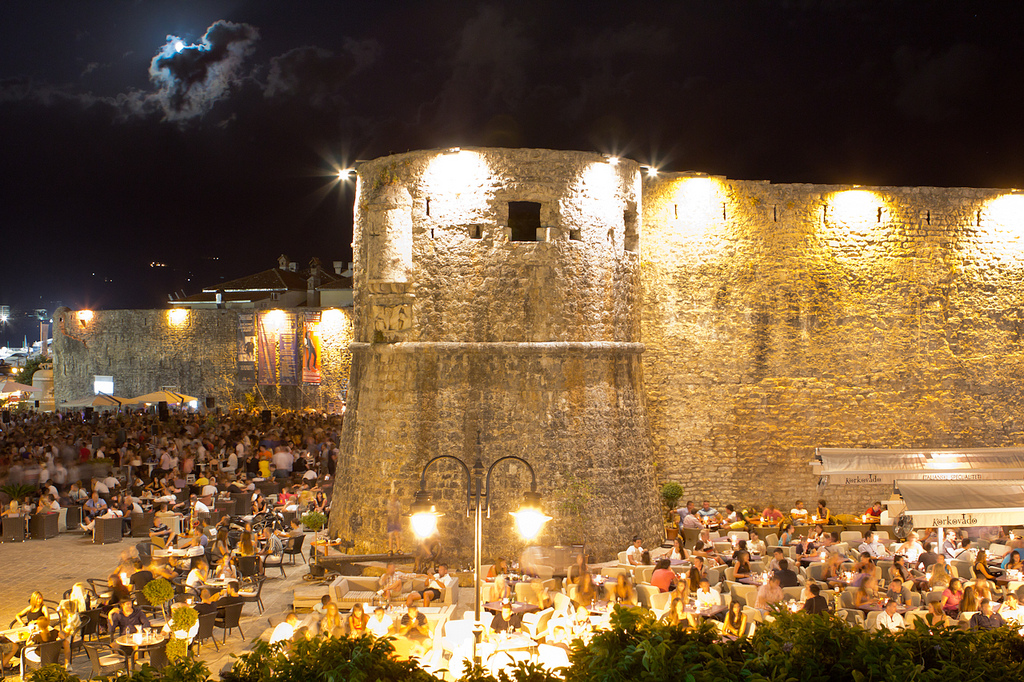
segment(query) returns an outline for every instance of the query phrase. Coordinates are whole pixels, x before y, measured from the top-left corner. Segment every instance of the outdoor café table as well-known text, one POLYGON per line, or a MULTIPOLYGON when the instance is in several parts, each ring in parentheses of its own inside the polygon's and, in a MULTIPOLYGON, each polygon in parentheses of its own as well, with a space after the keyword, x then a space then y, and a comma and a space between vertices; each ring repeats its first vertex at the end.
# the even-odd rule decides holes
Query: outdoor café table
MULTIPOLYGON (((540 610, 538 606, 530 603, 515 601, 512 605, 513 614, 519 614, 535 612, 540 610)), ((502 602, 498 601, 484 603, 483 608, 487 611, 497 614, 501 609, 502 602)))
POLYGON ((760 586, 764 584, 764 580, 759 576, 753 576, 742 578, 740 578, 736 581, 742 584, 756 586, 760 586))
POLYGON ((126 663, 126 669, 130 674, 134 669, 135 657, 138 652, 153 648, 159 646, 166 638, 166 634, 162 632, 135 633, 122 635, 114 641, 122 650, 126 663))
MULTIPOLYGON (((862 611, 866 614, 872 611, 880 611, 884 610, 885 606, 880 600, 874 600, 854 607, 862 611)), ((910 609, 902 605, 898 605, 897 609, 897 613, 904 614, 910 609)))
POLYGON ((713 618, 718 615, 727 611, 728 607, 720 604, 704 609, 699 609, 695 606, 687 604, 685 608, 685 612, 699 615, 704 618, 713 618))

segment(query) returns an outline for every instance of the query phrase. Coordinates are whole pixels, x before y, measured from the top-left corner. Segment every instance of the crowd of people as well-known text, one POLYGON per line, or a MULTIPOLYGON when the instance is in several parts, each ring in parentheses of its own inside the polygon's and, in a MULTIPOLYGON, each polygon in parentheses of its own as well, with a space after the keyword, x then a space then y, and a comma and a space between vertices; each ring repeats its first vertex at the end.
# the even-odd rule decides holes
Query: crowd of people
POLYGON ((324 486, 333 480, 341 418, 316 414, 285 414, 267 423, 246 414, 204 415, 190 412, 176 413, 167 421, 143 412, 101 414, 86 422, 81 416, 39 413, 18 414, 0 430, 0 475, 6 483, 27 486, 28 495, 3 501, 3 516, 28 518, 31 514, 60 512, 62 506, 81 509, 82 530, 93 531, 98 518, 121 518, 127 527, 133 514, 154 511, 147 541, 125 550, 105 578, 76 582, 61 595, 51 595, 56 608, 48 608, 41 593, 33 593, 29 605, 18 614, 16 624, 29 630, 25 639, 0 638, 0 657, 6 666, 27 646, 63 639, 66 662, 70 659, 70 638, 90 621, 93 631, 114 635, 152 627, 154 612, 141 590, 154 578, 164 578, 176 587, 175 607, 191 604, 200 614, 258 598, 258 586, 268 565, 280 564, 286 542, 303 534, 299 518, 308 511, 330 512, 330 492, 324 486), (247 514, 210 518, 217 501, 234 501, 233 494, 252 501, 247 514), (265 495, 257 485, 262 481, 275 481, 276 495, 265 495), (283 512, 293 512, 291 524, 283 524, 283 512), (254 530, 253 521, 264 519, 254 530))

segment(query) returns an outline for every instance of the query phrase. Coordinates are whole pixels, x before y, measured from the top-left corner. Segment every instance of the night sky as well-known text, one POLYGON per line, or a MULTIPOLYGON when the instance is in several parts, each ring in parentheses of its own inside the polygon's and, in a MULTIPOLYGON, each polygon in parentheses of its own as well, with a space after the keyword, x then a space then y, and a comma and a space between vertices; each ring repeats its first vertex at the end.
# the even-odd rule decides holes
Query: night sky
POLYGON ((457 145, 527 146, 616 152, 670 170, 699 170, 741 179, 875 184, 1024 187, 1023 3, 822 0, 627 2, 354 2, 6 0, 0 4, 0 263, 0 302, 20 311, 57 304, 101 308, 161 306, 171 291, 194 293, 219 281, 273 266, 282 251, 304 265, 314 255, 326 262, 350 259, 352 186, 340 186, 333 173, 354 161, 412 149, 457 145))

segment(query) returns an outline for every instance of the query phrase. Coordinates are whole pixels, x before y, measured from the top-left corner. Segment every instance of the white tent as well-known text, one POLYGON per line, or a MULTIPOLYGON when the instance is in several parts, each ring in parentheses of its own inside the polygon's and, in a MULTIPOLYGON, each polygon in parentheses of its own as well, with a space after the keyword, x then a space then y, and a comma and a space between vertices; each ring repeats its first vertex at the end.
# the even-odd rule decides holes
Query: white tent
POLYGON ((967 481, 1024 479, 1024 448, 1019 447, 1003 448, 978 448, 962 449, 946 448, 924 449, 854 449, 818 448, 816 452, 821 461, 819 475, 828 476, 828 483, 841 485, 881 484, 912 480, 935 481, 967 481))
POLYGON ((992 480, 964 482, 952 485, 944 481, 907 480, 898 482, 899 490, 906 504, 905 513, 913 518, 915 527, 941 527, 950 528, 980 526, 1011 525, 1024 523, 1024 480, 992 480))

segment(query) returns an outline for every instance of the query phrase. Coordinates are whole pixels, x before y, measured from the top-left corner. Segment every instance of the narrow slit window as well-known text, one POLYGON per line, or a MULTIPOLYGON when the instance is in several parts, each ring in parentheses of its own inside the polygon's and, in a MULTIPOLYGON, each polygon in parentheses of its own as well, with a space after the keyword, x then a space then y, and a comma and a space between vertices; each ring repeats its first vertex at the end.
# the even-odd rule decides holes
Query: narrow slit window
POLYGON ((427 216, 429 217, 430 215, 430 198, 428 197, 425 202, 425 211, 427 216))
POLYGON ((478 225, 470 225, 468 230, 470 239, 482 239, 482 226, 478 225))
POLYGON ((624 249, 630 252, 634 252, 638 251, 639 243, 639 236, 637 232, 637 211, 634 203, 630 202, 623 215, 624 223, 624 249))
POLYGON ((539 241, 538 232, 541 228, 540 219, 541 203, 535 202, 516 201, 508 203, 508 225, 510 229, 510 241, 539 241))
POLYGON ((569 239, 573 241, 582 241, 582 231, 579 229, 569 229, 569 239))

